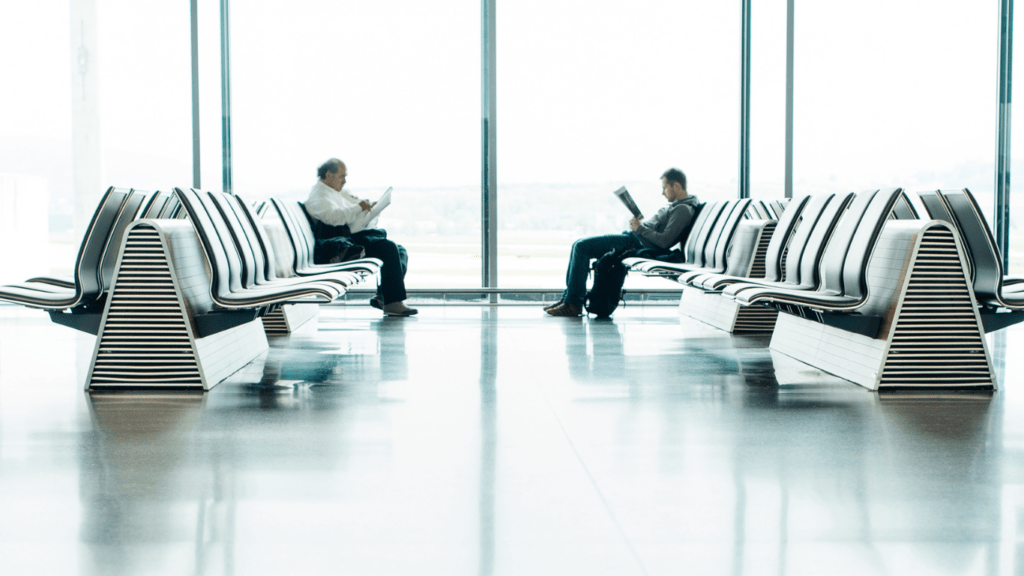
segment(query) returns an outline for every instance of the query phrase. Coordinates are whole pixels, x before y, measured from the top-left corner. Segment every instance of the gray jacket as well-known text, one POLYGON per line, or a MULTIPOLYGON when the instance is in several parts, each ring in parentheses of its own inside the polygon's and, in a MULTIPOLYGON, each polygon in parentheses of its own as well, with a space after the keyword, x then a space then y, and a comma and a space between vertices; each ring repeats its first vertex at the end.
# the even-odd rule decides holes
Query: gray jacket
POLYGON ((691 195, 686 198, 674 202, 662 208, 652 217, 643 221, 635 233, 647 247, 652 248, 670 249, 681 240, 683 234, 689 230, 700 203, 696 196, 691 195))

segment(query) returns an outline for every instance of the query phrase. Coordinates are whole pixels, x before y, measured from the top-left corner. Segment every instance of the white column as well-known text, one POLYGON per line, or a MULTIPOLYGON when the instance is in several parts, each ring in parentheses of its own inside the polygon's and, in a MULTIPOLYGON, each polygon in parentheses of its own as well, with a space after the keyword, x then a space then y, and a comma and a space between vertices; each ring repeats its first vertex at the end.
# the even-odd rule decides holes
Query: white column
POLYGON ((101 179, 101 160, 97 54, 97 29, 96 0, 70 0, 70 50, 72 82, 72 130, 74 213, 75 238, 83 234, 105 188, 101 179))

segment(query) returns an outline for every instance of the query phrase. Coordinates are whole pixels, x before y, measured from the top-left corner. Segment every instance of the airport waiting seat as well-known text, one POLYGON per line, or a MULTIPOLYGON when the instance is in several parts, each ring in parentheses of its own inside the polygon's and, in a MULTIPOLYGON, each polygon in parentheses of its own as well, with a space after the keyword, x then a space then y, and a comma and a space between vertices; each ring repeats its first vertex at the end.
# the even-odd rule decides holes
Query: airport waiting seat
MULTIPOLYGON (((821 285, 815 290, 801 290, 774 288, 753 288, 736 293, 735 299, 742 305, 761 303, 781 304, 837 313, 850 312, 865 304, 868 294, 868 284, 866 278, 867 264, 881 231, 903 193, 901 188, 863 192, 857 195, 829 240, 828 245, 821 259, 820 271, 821 285)), ((873 328, 867 325, 864 330, 877 332, 877 325, 873 328)))
POLYGON ((253 247, 244 229, 230 226, 223 213, 213 195, 175 188, 175 195, 187 215, 187 219, 141 219, 129 225, 115 268, 112 287, 103 310, 98 337, 86 385, 90 388, 200 387, 207 390, 268 350, 268 343, 261 319, 286 304, 295 302, 326 303, 341 297, 347 288, 337 281, 302 279, 257 283, 261 249, 253 247))
POLYGON ((975 297, 979 305, 979 310, 986 332, 997 330, 1024 320, 1024 278, 1004 276, 1001 256, 993 235, 972 193, 966 189, 956 190, 943 190, 918 194, 931 218, 948 222, 956 227, 966 246, 970 276, 975 297))
POLYGON ((800 290, 815 290, 820 284, 819 271, 821 258, 838 223, 845 213, 854 197, 853 192, 841 195, 827 194, 815 196, 803 210, 801 222, 789 242, 783 279, 776 281, 752 278, 744 282, 735 282, 724 287, 723 294, 732 297, 745 290, 761 287, 800 290))
MULTIPOLYGON (((768 282, 778 282, 782 280, 782 256, 791 239, 797 226, 800 222, 800 216, 810 197, 805 195, 797 198, 791 203, 789 210, 785 212, 773 230, 767 247, 764 259, 764 273, 761 277, 768 282)), ((718 291, 728 284, 747 281, 748 277, 723 274, 706 274, 689 278, 688 283, 692 286, 702 288, 707 291, 718 291)))
POLYGON ((270 202, 275 208, 273 212, 277 215, 284 226, 292 243, 294 252, 291 268, 297 276, 315 276, 324 272, 362 270, 373 273, 379 270, 379 261, 372 259, 359 259, 333 264, 314 264, 314 257, 315 239, 312 228, 304 208, 300 203, 293 201, 286 201, 271 197, 270 202))
POLYGON ((124 232, 145 204, 149 196, 147 192, 111 187, 104 194, 86 230, 77 256, 73 278, 40 276, 22 283, 0 287, 0 300, 48 311, 53 322, 93 334, 97 333, 103 303, 111 281, 112 272, 124 232))

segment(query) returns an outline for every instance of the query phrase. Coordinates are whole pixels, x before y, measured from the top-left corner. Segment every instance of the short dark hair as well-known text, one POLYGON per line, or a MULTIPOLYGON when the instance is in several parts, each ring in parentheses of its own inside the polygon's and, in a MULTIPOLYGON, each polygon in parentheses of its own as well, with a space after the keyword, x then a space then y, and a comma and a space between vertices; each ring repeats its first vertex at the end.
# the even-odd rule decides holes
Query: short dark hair
POLYGON ((328 173, 336 173, 344 163, 339 159, 335 158, 331 158, 319 166, 317 170, 318 179, 322 179, 326 178, 328 173))
POLYGON ((677 182, 682 186, 683 190, 687 190, 686 176, 682 171, 676 168, 670 168, 663 173, 661 177, 665 179, 669 182, 677 182))

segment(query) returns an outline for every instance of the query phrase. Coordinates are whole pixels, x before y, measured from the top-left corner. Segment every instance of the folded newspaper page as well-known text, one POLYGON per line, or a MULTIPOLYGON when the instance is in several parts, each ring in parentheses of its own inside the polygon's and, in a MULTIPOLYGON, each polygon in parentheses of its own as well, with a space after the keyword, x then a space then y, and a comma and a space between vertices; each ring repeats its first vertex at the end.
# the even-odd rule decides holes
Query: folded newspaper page
POLYGON ((641 212, 633 200, 630 194, 625 187, 621 187, 613 193, 617 196, 636 218, 642 219, 643 217, 641 212))
POLYGON ((352 222, 348 224, 351 233, 357 233, 367 228, 391 202, 391 196, 392 188, 389 187, 376 203, 371 210, 362 213, 352 222))

